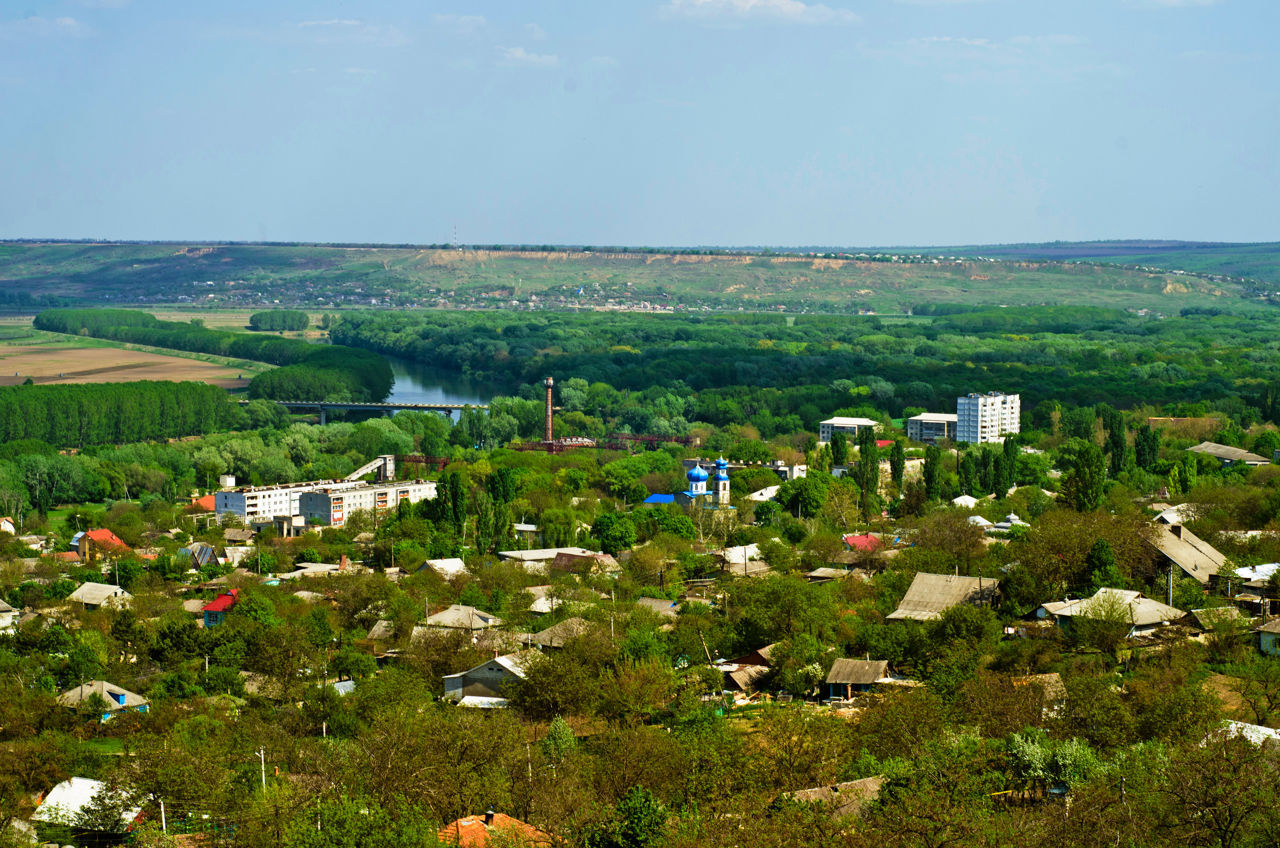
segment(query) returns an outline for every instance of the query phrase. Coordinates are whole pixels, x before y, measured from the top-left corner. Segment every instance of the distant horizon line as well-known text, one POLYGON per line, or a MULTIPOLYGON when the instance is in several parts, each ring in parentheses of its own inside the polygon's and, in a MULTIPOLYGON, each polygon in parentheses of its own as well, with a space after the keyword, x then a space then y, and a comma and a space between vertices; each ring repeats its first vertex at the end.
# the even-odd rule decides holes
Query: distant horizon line
POLYGON ((1003 242, 956 244, 911 244, 856 246, 822 245, 724 245, 702 244, 680 245, 619 245, 586 243, 482 242, 470 243, 429 242, 357 242, 290 240, 187 239, 115 239, 48 237, 0 238, 0 244, 150 245, 254 246, 271 247, 326 247, 337 248, 442 250, 447 249, 538 251, 618 252, 669 252, 714 251, 726 253, 838 253, 925 250, 929 251, 1050 247, 1081 245, 1162 249, 1177 248, 1205 248, 1280 245, 1280 241, 1204 241, 1177 239, 1133 238, 1003 242))

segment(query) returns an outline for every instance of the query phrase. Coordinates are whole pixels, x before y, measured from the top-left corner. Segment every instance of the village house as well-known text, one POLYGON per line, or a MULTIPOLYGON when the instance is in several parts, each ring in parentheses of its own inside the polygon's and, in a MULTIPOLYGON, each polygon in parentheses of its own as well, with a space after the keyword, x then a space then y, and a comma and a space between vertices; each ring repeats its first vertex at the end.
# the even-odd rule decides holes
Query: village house
POLYGON ((1280 618, 1274 618, 1254 628, 1253 632, 1258 635, 1259 650, 1266 655, 1280 657, 1280 618))
POLYGON ((921 572, 916 574, 910 586, 896 610, 886 617, 890 620, 900 620, 911 619, 925 621, 937 619, 946 609, 963 604, 978 606, 990 605, 999 585, 998 581, 990 578, 932 574, 921 572))
POLYGON ((549 649, 553 650, 562 648, 570 641, 591 631, 595 626, 583 618, 572 617, 536 633, 528 638, 531 644, 545 651, 549 649))
POLYGON ((147 712, 149 701, 142 696, 103 680, 91 680, 62 693, 58 698, 58 703, 64 707, 77 708, 87 702, 95 695, 99 697, 105 705, 105 711, 101 716, 101 721, 107 721, 115 715, 124 711, 147 712))
POLYGON ((1102 588, 1090 598, 1067 601, 1045 603, 1036 612, 1037 617, 1042 619, 1052 617, 1066 633, 1070 633, 1074 617, 1097 618, 1115 615, 1130 623, 1129 637, 1147 635, 1184 617, 1186 612, 1142 596, 1138 591, 1102 588))
POLYGON ((494 615, 468 605, 454 604, 426 618, 426 625, 430 627, 470 631, 476 631, 499 626, 503 623, 501 619, 494 615))
POLYGON ((231 610, 239 601, 239 589, 232 589, 227 592, 218 596, 201 608, 204 627, 207 629, 215 627, 223 623, 227 612, 231 610))
POLYGON ((498 656, 463 672, 444 676, 444 699, 454 701, 460 705, 488 708, 506 707, 507 695, 512 685, 525 678, 525 666, 530 655, 526 652, 498 656))
POLYGON ((117 556, 130 552, 129 547, 109 529, 101 528, 92 530, 79 532, 72 537, 71 544, 82 562, 92 562, 101 557, 117 556))
POLYGON ((885 779, 879 775, 863 779, 785 793, 781 798, 789 801, 819 805, 829 808, 832 818, 838 819, 859 815, 863 808, 877 800, 885 779))
POLYGON ((1180 524, 1169 525, 1157 523, 1151 535, 1145 541, 1156 555, 1159 566, 1165 570, 1174 567, 1206 586, 1225 564, 1225 556, 1180 524))
POLYGON ((118 586, 93 582, 86 582, 69 595, 67 599, 71 603, 80 605, 86 611, 93 611, 105 606, 116 608, 129 606, 132 600, 132 595, 118 586))
POLYGON ((825 680, 826 698, 834 700, 849 700, 856 692, 868 692, 881 680, 887 676, 889 662, 849 659, 836 659, 825 680))
POLYGON ((1205 441, 1186 450, 1192 452, 1199 453, 1214 457, 1224 466, 1243 464, 1253 467, 1269 464, 1270 460, 1265 457, 1250 452, 1243 449, 1205 441))
POLYGON ((461 818, 441 828, 437 835, 441 844, 461 848, 487 848, 492 844, 529 846, 529 848, 548 848, 556 843, 550 835, 516 818, 500 813, 489 811, 481 815, 461 818), (494 838, 491 844, 491 834, 494 838))
MULTIPOLYGON (((71 826, 79 822, 80 813, 96 799, 108 792, 107 784, 90 778, 73 777, 56 785, 44 796, 32 817, 33 821, 41 824, 71 826)), ((121 825, 126 826, 135 822, 141 814, 141 807, 127 804, 121 812, 121 825)), ((117 792, 118 797, 123 798, 123 793, 117 792)))
POLYGON ((6 634, 14 632, 16 628, 19 615, 19 611, 4 601, 0 599, 0 634, 6 634))

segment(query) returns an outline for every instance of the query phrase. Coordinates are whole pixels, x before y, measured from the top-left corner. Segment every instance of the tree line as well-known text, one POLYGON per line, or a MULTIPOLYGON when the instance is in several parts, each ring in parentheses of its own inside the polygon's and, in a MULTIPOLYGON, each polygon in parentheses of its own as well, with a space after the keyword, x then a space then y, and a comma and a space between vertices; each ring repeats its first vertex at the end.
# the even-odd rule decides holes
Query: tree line
POLYGON ((298 331, 305 330, 309 325, 309 316, 304 310, 274 309, 251 314, 249 321, 249 329, 257 331, 298 331))
POLYGON ((250 396, 273 399, 382 401, 389 394, 394 380, 390 366, 382 357, 368 350, 315 344, 300 340, 208 329, 198 322, 188 323, 162 321, 146 312, 121 309, 53 309, 36 315, 34 325, 37 329, 265 362, 281 367, 255 377, 249 386, 250 396))

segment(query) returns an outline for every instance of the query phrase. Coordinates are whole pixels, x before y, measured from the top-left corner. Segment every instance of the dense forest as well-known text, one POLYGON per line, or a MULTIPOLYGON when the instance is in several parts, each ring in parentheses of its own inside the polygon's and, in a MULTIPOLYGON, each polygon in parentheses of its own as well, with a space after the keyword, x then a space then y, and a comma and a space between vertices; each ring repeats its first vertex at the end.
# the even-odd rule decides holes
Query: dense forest
POLYGON ((220 431, 244 419, 224 390, 198 382, 142 381, 122 384, 110 384, 18 386, 0 388, 0 443, 33 438, 66 448, 109 443, 124 443, 171 438, 220 431))
POLYGON ((945 412, 962 393, 994 389, 1021 392, 1025 408, 1050 399, 1077 406, 1106 401, 1119 406, 1240 399, 1250 403, 1265 385, 1280 378, 1280 357, 1277 352, 1280 316, 1217 314, 1188 310, 1186 315, 1162 317, 1083 307, 1032 307, 991 310, 967 310, 920 319, 805 315, 657 316, 620 313, 546 314, 474 312, 348 313, 330 331, 335 341, 412 359, 479 378, 530 384, 549 374, 561 381, 574 377, 630 390, 673 389, 743 391, 786 390, 847 379, 865 387, 876 406, 895 415, 912 406, 945 412))
POLYGON ((120 309, 55 309, 37 315, 33 326, 42 330, 101 338, 270 363, 280 367, 255 377, 249 390, 252 397, 286 400, 344 400, 381 401, 389 394, 393 381, 390 367, 382 357, 362 350, 314 344, 301 340, 209 329, 199 324, 163 321, 146 312, 120 309))

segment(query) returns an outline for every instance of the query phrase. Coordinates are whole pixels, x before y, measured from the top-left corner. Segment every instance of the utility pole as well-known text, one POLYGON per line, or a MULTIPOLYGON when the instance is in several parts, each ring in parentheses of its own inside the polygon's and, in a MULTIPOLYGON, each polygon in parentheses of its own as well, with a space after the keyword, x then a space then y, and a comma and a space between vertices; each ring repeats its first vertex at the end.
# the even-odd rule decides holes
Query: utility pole
POLYGON ((260 747, 258 754, 260 758, 261 772, 261 785, 264 792, 266 787, 265 776, 265 749, 260 747))
POLYGON ((162 832, 167 835, 167 824, 163 799, 158 799, 161 814, 162 828, 162 832))

